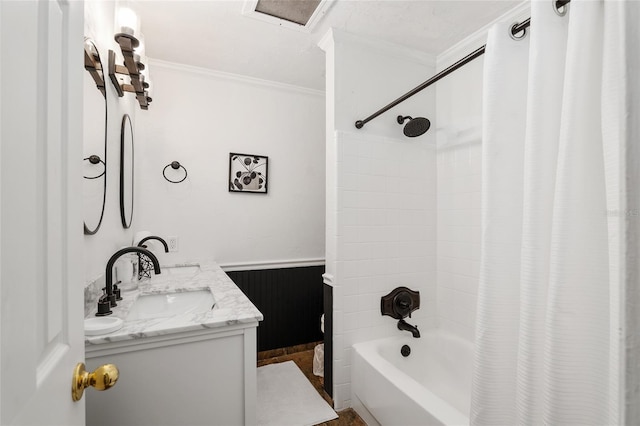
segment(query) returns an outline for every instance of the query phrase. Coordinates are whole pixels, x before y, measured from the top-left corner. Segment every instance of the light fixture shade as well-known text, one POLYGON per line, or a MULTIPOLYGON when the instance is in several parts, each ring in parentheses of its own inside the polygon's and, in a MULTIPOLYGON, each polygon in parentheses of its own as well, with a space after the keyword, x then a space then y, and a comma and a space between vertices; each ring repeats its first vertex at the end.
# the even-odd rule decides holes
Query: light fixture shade
POLYGON ((140 23, 138 17, 132 9, 125 7, 123 7, 118 9, 117 17, 115 25, 115 39, 117 42, 120 37, 125 37, 131 39, 133 47, 137 47, 139 44, 138 38, 140 34, 140 23))

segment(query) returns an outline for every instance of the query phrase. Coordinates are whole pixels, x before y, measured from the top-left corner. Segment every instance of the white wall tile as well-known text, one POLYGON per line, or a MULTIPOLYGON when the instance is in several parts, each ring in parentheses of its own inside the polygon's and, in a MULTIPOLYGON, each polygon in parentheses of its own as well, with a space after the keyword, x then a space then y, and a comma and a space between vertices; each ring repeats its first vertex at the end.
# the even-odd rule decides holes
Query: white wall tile
POLYGON ((357 302, 350 304, 349 302, 345 302, 345 312, 343 316, 344 318, 344 332, 346 333, 350 331, 357 330, 358 328, 357 306, 357 302))
POLYGON ((337 336, 341 336, 344 332, 344 315, 343 311, 334 309, 333 314, 333 323, 334 339, 334 343, 337 336))
MULTIPOLYGON (((343 55, 335 54, 333 68, 328 70, 327 100, 335 128, 326 132, 335 135, 339 160, 336 164, 336 209, 328 209, 328 214, 336 217, 335 264, 326 268, 333 269, 341 289, 343 327, 334 333, 334 347, 339 339, 341 346, 334 355, 334 400, 338 409, 350 403, 350 349, 353 344, 361 341, 399 334, 395 320, 381 315, 379 309, 380 297, 399 285, 405 285, 420 291, 433 312, 420 313, 420 327, 435 326, 437 220, 438 210, 436 203, 437 182, 436 151, 428 146, 435 146, 435 132, 409 141, 405 139, 396 123, 380 120, 368 124, 365 131, 359 132, 352 129, 352 122, 344 123, 344 118, 363 108, 363 91, 356 90, 352 95, 334 92, 337 87, 361 87, 365 82, 388 81, 384 73, 386 68, 395 77, 412 69, 417 76, 432 72, 434 68, 407 61, 390 60, 383 53, 360 49, 347 43, 333 46, 332 52, 342 51, 343 55), (376 65, 377 73, 354 72, 363 63, 376 65)), ((435 97, 433 92, 422 95, 419 104, 426 116, 435 116, 435 97)), ((409 100, 407 106, 417 101, 409 100)))
POLYGON ((369 311, 358 312, 358 325, 359 329, 365 329, 363 328, 371 327, 372 323, 371 315, 369 311))
MULTIPOLYGON (((345 261, 341 262, 342 268, 338 268, 338 273, 339 277, 344 278, 353 278, 359 276, 358 271, 358 261, 345 261)), ((338 252, 339 257, 341 252, 338 252)))
POLYGON ((338 411, 350 407, 350 403, 351 389, 350 384, 343 384, 341 385, 337 385, 333 388, 335 388, 334 401, 335 406, 334 408, 338 411))

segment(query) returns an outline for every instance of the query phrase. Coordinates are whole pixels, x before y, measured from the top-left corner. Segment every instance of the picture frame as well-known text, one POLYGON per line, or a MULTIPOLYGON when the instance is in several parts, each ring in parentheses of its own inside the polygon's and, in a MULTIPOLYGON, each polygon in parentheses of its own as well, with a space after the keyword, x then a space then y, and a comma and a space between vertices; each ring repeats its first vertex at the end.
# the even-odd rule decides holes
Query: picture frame
POLYGON ((229 153, 229 192, 257 193, 266 194, 268 191, 268 157, 261 155, 234 153, 229 153))

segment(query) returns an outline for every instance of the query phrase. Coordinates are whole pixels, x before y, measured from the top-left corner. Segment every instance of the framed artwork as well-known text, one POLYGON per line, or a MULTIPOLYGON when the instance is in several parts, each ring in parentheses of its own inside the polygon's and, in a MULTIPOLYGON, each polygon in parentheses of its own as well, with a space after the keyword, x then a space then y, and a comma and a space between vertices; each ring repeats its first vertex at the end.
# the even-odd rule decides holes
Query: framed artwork
POLYGON ((259 155, 254 155, 234 153, 230 153, 229 160, 229 192, 235 192, 258 193, 267 193, 268 175, 268 157, 259 155))

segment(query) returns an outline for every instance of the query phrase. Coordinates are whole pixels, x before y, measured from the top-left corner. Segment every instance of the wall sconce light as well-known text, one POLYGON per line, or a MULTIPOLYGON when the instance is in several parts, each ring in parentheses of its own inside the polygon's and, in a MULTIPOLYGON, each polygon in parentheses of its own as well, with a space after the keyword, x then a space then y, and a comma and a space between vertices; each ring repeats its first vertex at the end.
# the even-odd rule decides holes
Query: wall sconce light
POLYGON ((140 24, 137 16, 133 10, 125 7, 118 9, 118 15, 116 21, 116 31, 115 38, 116 42, 121 43, 121 38, 126 38, 131 40, 132 46, 135 48, 139 46, 139 42, 138 38, 140 31, 140 24))
POLYGON ((100 61, 99 55, 94 44, 88 40, 85 40, 84 47, 84 64, 85 68, 90 74, 96 84, 97 87, 106 98, 105 90, 106 92, 105 83, 103 78, 103 74, 102 65, 100 61))
POLYGON ((116 53, 112 50, 109 51, 109 76, 117 92, 119 97, 123 97, 125 92, 135 93, 137 99, 141 109, 147 110, 148 106, 152 99, 147 93, 148 83, 148 68, 145 64, 146 58, 144 55, 144 37, 140 32, 140 25, 137 17, 131 9, 125 8, 119 9, 116 25, 116 32, 114 38, 119 45, 124 59, 124 66, 116 63, 116 53), (117 75, 127 75, 130 79, 130 84, 121 83, 117 75), (147 77, 143 74, 143 70, 147 70, 147 77), (145 85, 145 78, 147 82, 145 85))

